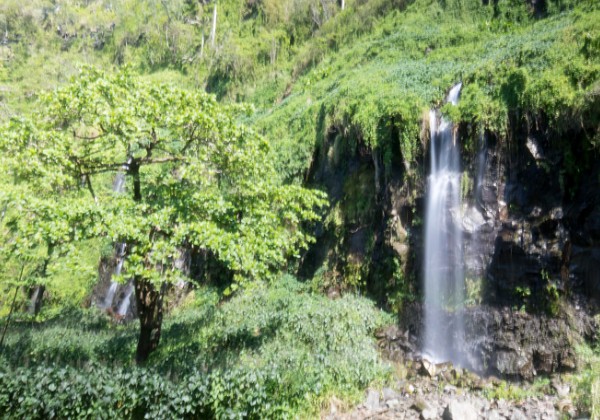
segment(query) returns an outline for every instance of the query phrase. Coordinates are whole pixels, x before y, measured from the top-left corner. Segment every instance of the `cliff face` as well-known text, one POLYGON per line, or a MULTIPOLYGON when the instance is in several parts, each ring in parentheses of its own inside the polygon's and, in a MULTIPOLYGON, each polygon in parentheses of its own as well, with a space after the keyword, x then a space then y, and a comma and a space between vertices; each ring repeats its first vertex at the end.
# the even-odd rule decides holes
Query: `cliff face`
MULTIPOLYGON (((466 140, 463 152, 463 205, 461 213, 451 215, 463 231, 467 337, 464 351, 469 354, 471 366, 478 370, 507 376, 531 378, 537 373, 567 370, 575 367, 574 343, 585 338, 593 340, 595 327, 590 316, 598 312, 600 291, 600 233, 600 166, 593 151, 587 148, 586 132, 575 130, 559 135, 548 128, 543 117, 522 119, 522 123, 512 123, 507 137, 501 138, 488 131, 471 147, 466 140)), ((425 181, 427 173, 427 141, 423 142, 416 168, 407 166, 398 147, 384 169, 380 153, 365 146, 360 141, 342 143, 343 136, 352 137, 343 127, 331 128, 325 142, 316 150, 309 176, 310 183, 326 188, 332 200, 331 211, 318 231, 318 241, 305 257, 299 273, 312 278, 316 273, 322 287, 332 294, 355 287, 368 291, 381 305, 400 311, 400 323, 418 339, 422 327, 419 305, 408 302, 421 300, 424 239, 425 181)), ((470 135, 471 127, 461 124, 458 135, 464 139, 470 135)))

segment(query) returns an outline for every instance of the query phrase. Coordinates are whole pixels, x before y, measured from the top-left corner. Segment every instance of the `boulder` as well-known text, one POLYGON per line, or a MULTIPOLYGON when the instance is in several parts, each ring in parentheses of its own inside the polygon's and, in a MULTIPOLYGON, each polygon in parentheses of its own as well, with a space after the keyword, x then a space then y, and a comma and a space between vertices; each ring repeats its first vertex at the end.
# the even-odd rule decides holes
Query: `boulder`
POLYGON ((373 389, 369 389, 367 392, 367 396, 366 400, 364 404, 365 408, 370 411, 374 411, 380 408, 380 399, 379 392, 373 389))
POLYGON ((478 416, 477 412, 471 404, 467 402, 461 402, 454 400, 452 400, 445 409, 443 415, 443 420, 477 420, 478 416))

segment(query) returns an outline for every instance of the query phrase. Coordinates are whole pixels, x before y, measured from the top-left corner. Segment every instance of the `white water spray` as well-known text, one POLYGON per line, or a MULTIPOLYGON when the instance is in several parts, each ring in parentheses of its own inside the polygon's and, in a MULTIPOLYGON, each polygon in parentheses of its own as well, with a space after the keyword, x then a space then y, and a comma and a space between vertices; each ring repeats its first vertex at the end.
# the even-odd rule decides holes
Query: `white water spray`
MULTIPOLYGON (((425 317, 423 351, 426 356, 437 362, 450 360, 460 364, 461 357, 455 350, 455 341, 464 339, 464 323, 459 310, 464 300, 464 280, 462 234, 460 225, 461 203, 461 185, 460 154, 453 124, 443 118, 439 121, 437 111, 430 111, 430 156, 431 172, 428 178, 426 202, 424 276, 425 274, 425 317)), ((462 84, 458 83, 450 91, 446 101, 456 106, 462 84)))
MULTIPOLYGON (((117 260, 117 264, 113 272, 112 277, 120 275, 124 264, 126 245, 125 243, 120 243, 117 247, 117 253, 116 251, 117 260)), ((107 309, 111 307, 117 290, 119 285, 119 283, 113 280, 108 290, 103 303, 102 308, 107 309)))

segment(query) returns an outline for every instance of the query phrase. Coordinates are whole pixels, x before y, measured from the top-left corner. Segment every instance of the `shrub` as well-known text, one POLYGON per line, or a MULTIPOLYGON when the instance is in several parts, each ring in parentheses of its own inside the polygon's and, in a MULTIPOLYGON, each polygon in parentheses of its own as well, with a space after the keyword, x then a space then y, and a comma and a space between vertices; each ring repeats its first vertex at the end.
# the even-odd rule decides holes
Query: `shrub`
POLYGON ((321 400, 333 394, 351 399, 372 382, 386 379, 388 370, 379 358, 372 334, 377 327, 390 321, 367 299, 349 295, 333 301, 308 291, 308 287, 287 276, 272 286, 258 285, 235 296, 219 306, 216 293, 209 289, 197 289, 195 303, 186 305, 164 320, 162 346, 149 358, 148 369, 128 365, 135 341, 135 326, 114 326, 96 311, 75 309, 39 324, 17 323, 9 332, 0 365, 0 414, 10 418, 86 417, 95 418, 286 418, 316 407, 321 400))

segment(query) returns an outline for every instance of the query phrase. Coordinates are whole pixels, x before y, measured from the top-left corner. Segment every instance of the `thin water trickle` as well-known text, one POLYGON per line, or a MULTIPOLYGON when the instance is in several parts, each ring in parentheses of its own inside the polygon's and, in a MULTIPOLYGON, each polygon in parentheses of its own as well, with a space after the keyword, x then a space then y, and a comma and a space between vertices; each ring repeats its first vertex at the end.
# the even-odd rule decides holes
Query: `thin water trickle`
POLYGON ((28 312, 32 314, 35 314, 35 307, 40 291, 40 286, 36 286, 32 295, 30 299, 29 307, 28 308, 28 312))
MULTIPOLYGON (((424 262, 425 290, 425 326, 423 345, 423 353, 435 361, 452 361, 460 364, 460 356, 454 349, 456 340, 464 340, 464 322, 460 313, 461 306, 464 300, 464 280, 462 234, 460 225, 461 203, 461 183, 460 154, 453 124, 443 118, 439 119, 436 110, 431 110, 430 115, 430 131, 431 135, 430 148, 431 170, 427 183, 425 229, 425 258, 424 262)), ((456 105, 462 84, 458 83, 450 91, 446 101, 456 105)))
POLYGON ((485 134, 481 134, 479 141, 479 147, 477 159, 477 175, 475 189, 475 198, 476 202, 483 206, 483 199, 482 195, 484 175, 485 175, 486 161, 486 157, 487 147, 485 134))

